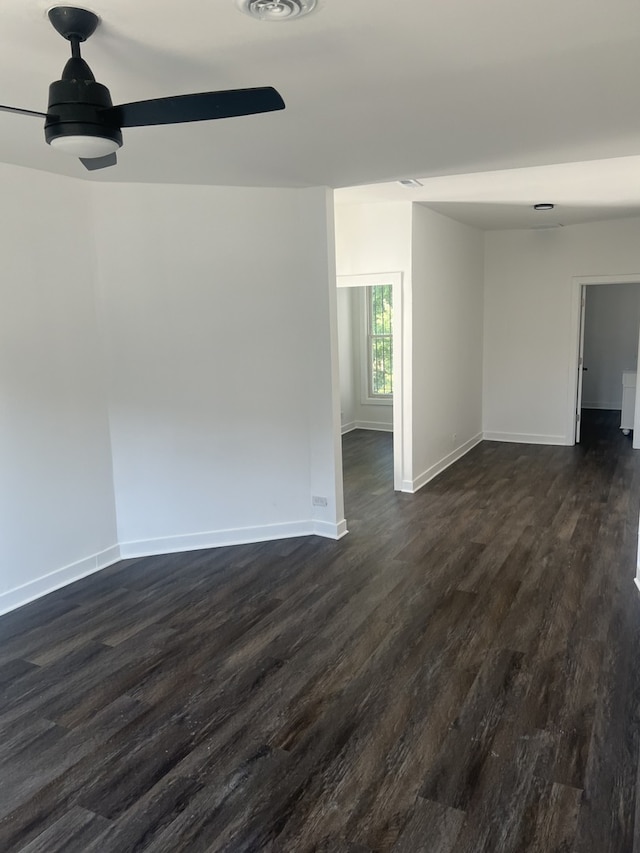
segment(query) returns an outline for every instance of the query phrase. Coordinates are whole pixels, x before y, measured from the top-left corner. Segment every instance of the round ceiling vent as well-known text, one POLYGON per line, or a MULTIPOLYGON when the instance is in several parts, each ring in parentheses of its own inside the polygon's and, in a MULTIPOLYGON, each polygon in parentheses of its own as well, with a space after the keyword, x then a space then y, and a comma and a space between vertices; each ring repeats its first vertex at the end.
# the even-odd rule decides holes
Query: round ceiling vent
POLYGON ((283 21, 303 16, 311 12, 316 7, 316 0, 236 0, 237 6, 245 13, 257 19, 267 21, 283 21))

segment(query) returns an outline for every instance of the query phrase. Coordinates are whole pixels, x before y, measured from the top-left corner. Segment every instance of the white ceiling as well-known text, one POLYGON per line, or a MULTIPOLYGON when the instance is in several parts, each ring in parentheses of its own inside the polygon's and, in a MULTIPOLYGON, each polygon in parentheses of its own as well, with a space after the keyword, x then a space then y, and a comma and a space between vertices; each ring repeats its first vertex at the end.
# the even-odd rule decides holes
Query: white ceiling
MULTIPOLYGON (((83 51, 98 80, 109 87, 115 103, 189 92, 268 85, 278 88, 288 106, 284 112, 187 125, 127 129, 118 167, 88 174, 78 162, 50 149, 44 142, 40 119, 0 112, 0 161, 101 181, 147 181, 236 185, 348 187, 412 176, 424 178, 612 158, 635 162, 631 198, 611 200, 605 215, 628 215, 634 204, 640 210, 640 182, 634 157, 640 153, 640 3, 630 0, 396 0, 319 0, 316 13, 280 24, 256 21, 239 12, 232 0, 91 0, 90 7, 103 21, 83 51)), ((58 78, 68 55, 68 46, 46 20, 47 0, 3 0, 0 9, 0 103, 45 111, 48 83, 58 78)), ((434 201, 446 213, 498 223, 504 205, 520 209, 520 199, 484 198, 468 207, 469 198, 444 195, 434 201)))
POLYGON ((558 227, 598 220, 640 216, 640 155, 626 157, 447 176, 420 178, 422 186, 408 188, 396 182, 375 184, 339 189, 335 193, 337 203, 344 204, 407 201, 421 203, 445 215, 484 230, 558 227), (554 203, 554 209, 549 211, 534 211, 534 204, 554 203))

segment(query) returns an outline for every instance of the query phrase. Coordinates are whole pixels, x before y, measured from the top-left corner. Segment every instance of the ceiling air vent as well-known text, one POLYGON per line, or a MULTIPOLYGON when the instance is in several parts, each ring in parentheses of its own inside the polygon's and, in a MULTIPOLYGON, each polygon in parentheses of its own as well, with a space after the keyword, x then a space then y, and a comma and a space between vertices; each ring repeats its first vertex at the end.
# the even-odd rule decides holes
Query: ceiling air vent
POLYGON ((236 0, 236 4, 241 11, 259 20, 268 21, 284 21, 303 16, 311 12, 316 7, 316 0, 236 0))

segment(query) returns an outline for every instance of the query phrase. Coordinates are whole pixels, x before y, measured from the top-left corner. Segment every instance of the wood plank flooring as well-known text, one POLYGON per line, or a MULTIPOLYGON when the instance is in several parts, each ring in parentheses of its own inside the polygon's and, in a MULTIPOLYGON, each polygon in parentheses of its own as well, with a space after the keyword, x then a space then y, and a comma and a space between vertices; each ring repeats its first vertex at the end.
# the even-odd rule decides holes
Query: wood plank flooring
POLYGON ((391 435, 355 431, 344 438, 346 512, 351 533, 339 542, 307 538, 126 561, 0 618, 0 850, 27 853, 134 853, 278 851, 341 853, 630 853, 635 849, 640 697, 640 596, 633 583, 640 507, 640 456, 616 427, 616 413, 585 413, 584 442, 576 448, 483 443, 414 496, 392 493, 391 435))

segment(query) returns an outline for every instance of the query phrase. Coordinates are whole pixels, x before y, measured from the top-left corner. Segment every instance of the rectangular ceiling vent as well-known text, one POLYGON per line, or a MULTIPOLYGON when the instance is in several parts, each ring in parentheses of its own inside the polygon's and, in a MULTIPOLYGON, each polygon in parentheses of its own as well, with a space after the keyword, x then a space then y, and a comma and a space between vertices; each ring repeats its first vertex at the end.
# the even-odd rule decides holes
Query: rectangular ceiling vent
POLYGON ((409 188, 420 187, 424 185, 418 180, 416 179, 406 179, 404 180, 400 180, 399 183, 404 186, 409 188))

